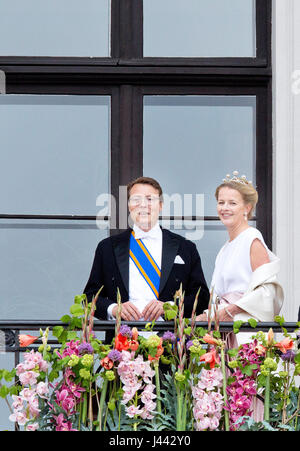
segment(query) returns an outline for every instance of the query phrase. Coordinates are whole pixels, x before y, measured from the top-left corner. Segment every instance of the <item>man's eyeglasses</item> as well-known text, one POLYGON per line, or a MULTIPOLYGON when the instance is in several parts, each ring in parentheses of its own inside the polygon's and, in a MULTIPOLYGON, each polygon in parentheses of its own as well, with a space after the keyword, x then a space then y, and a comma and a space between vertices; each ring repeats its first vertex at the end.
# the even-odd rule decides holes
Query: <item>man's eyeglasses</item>
POLYGON ((152 205, 153 204, 154 204, 160 200, 160 197, 158 196, 153 195, 145 196, 136 195, 129 197, 129 201, 128 201, 131 206, 137 205, 141 205, 143 203, 152 205))

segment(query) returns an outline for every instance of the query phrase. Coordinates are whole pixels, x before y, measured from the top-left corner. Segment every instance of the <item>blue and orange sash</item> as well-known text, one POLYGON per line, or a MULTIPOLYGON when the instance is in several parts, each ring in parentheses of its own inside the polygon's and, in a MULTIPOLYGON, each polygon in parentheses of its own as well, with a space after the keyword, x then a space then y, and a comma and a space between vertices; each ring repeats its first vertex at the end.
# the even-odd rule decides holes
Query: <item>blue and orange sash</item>
POLYGON ((130 257, 139 271, 142 276, 149 286, 153 292, 157 300, 159 296, 159 290, 161 271, 159 267, 152 256, 147 248, 141 239, 136 239, 135 236, 134 231, 132 231, 130 241, 130 257))

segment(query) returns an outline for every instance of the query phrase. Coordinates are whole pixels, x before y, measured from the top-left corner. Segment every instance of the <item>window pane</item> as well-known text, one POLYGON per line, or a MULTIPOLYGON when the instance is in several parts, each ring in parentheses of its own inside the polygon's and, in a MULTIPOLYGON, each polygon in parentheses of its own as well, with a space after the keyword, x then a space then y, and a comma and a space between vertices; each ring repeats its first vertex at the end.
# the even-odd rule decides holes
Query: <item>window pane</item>
POLYGON ((148 0, 144 0, 144 56, 153 57, 254 57, 256 53, 255 10, 255 0, 148 0))
POLYGON ((0 27, 0 55, 7 56, 76 56, 89 57, 110 56, 110 0, 87 0, 83 2, 79 0, 2 0, 1 4, 0 27))
POLYGON ((201 194, 204 198, 204 215, 209 216, 216 216, 216 203, 214 195, 216 187, 221 183, 226 174, 238 170, 241 175, 246 174, 247 178, 255 183, 255 124, 256 96, 235 97, 231 96, 144 96, 144 126, 143 171, 144 175, 153 177, 160 181, 164 192, 166 193, 165 200, 170 200, 169 205, 166 201, 163 215, 192 215, 203 216, 201 194), (175 204, 177 209, 172 210, 175 204), (172 209, 167 209, 170 204, 172 209))
POLYGON ((95 215, 97 211, 96 199, 99 194, 108 192, 109 188, 110 124, 110 97, 98 96, 89 96, 1 95, 0 100, 0 130, 2 151, 0 157, 1 176, 0 181, 0 190, 7 195, 1 196, 0 207, 1 213, 20 214, 60 214, 95 215))
MULTIPOLYGON (((216 257, 221 248, 229 238, 226 229, 220 221, 207 221, 203 222, 197 221, 185 221, 180 223, 179 221, 172 221, 168 224, 161 221, 161 225, 182 236, 194 242, 200 255, 203 270, 206 281, 209 288, 211 283, 216 257)), ((255 227, 256 225, 255 221, 250 221, 249 225, 255 227)))
POLYGON ((17 221, 1 220, 0 227, 0 246, 1 250, 0 267, 1 276, 0 283, 0 293, 2 301, 0 305, 0 319, 40 319, 55 320, 60 319, 62 315, 68 313, 76 295, 82 294, 90 273, 95 250, 98 242, 108 236, 108 230, 99 230, 94 223, 87 223, 83 221, 57 221, 50 223, 46 221, 17 221))

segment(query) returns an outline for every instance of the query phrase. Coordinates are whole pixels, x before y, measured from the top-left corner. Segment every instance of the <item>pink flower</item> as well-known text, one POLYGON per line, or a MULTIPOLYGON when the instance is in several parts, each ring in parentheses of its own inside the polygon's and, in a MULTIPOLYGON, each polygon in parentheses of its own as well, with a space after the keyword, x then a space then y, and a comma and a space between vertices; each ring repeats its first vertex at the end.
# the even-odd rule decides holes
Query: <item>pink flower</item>
POLYGON ((63 414, 62 413, 57 416, 53 416, 56 421, 57 425, 55 430, 58 431, 77 431, 77 429, 73 429, 72 427, 72 423, 65 420, 65 418, 63 414))
POLYGON ((75 406, 75 402, 73 398, 70 395, 69 397, 69 393, 67 389, 62 389, 61 391, 57 391, 55 392, 56 396, 56 401, 67 413, 71 412, 75 406))
POLYGON ((38 398, 32 398, 32 399, 28 401, 28 406, 30 415, 34 418, 38 416, 40 411, 40 409, 38 407, 39 403, 38 398))
POLYGON ((207 430, 213 430, 217 429, 219 425, 219 421, 223 407, 223 397, 219 392, 219 390, 222 385, 222 374, 220 368, 213 368, 210 370, 202 369, 197 385, 192 387, 193 403, 193 416, 196 421, 195 426, 196 430, 200 431, 207 430))
POLYGON ((154 417, 155 416, 151 414, 148 410, 144 408, 142 411, 142 413, 140 415, 142 419, 148 420, 152 420, 154 417))
POLYGON ((39 426, 38 423, 30 423, 32 424, 28 424, 25 429, 27 430, 25 431, 37 431, 39 426))
POLYGON ((80 342, 78 339, 77 341, 71 340, 71 341, 66 343, 66 347, 63 352, 63 357, 70 356, 74 354, 77 355, 79 355, 79 350, 78 348, 80 344, 80 342))
POLYGON ((46 396, 45 395, 49 393, 49 389, 48 384, 43 382, 39 382, 36 388, 37 394, 42 398, 46 398, 46 396))
POLYGON ((23 410, 24 406, 23 402, 23 398, 20 396, 12 395, 13 402, 12 406, 15 412, 23 410))
POLYGON ((33 371, 27 371, 21 374, 20 374, 19 378, 22 385, 35 385, 37 382, 37 378, 39 375, 39 374, 33 371))
POLYGON ((133 405, 126 407, 126 413, 128 417, 132 418, 136 415, 140 415, 142 412, 142 410, 140 408, 133 405))
POLYGON ((18 423, 21 426, 23 426, 27 423, 29 419, 27 417, 24 412, 18 411, 16 411, 8 417, 10 421, 18 423))
POLYGON ((24 401, 28 401, 27 402, 35 397, 36 393, 35 389, 25 388, 20 392, 20 395, 23 399, 24 401))

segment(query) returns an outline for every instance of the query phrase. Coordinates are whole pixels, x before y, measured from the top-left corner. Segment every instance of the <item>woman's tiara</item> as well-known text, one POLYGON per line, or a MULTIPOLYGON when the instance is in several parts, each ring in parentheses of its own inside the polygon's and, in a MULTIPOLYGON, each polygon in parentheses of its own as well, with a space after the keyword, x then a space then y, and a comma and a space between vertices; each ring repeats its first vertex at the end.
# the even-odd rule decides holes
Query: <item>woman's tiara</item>
POLYGON ((247 185, 251 184, 252 186, 252 181, 248 181, 245 175, 241 175, 243 176, 239 177, 239 172, 237 171, 233 171, 232 177, 230 174, 225 175, 227 176, 223 180, 224 183, 234 182, 242 184, 247 185))

